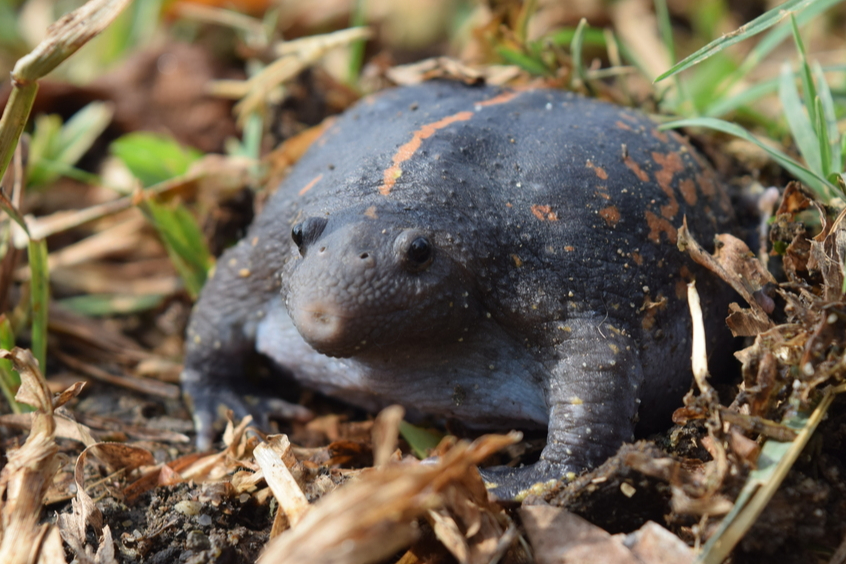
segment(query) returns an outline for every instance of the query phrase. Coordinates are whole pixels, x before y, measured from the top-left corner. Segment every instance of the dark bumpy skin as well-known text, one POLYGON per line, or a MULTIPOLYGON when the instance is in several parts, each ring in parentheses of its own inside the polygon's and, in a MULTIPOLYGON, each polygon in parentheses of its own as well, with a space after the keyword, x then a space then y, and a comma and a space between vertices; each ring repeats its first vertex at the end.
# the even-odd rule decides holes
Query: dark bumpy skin
POLYGON ((638 112, 554 90, 508 91, 441 81, 383 92, 360 103, 337 120, 294 169, 240 243, 222 256, 196 307, 189 327, 183 387, 192 402, 201 445, 213 438, 212 423, 221 404, 262 417, 269 409, 296 418, 306 411, 277 400, 246 401, 242 359, 255 348, 303 384, 370 409, 396 402, 420 412, 455 418, 478 428, 548 428, 548 443, 538 464, 515 471, 493 472, 501 495, 510 495, 531 484, 598 464, 633 436, 636 421, 667 415, 690 385, 690 332, 685 283, 696 275, 699 291, 715 306, 705 312, 715 328, 724 313, 725 295, 675 247, 676 231, 686 214, 694 236, 706 242, 732 217, 729 202, 710 169, 676 133, 657 131, 653 122, 638 112))

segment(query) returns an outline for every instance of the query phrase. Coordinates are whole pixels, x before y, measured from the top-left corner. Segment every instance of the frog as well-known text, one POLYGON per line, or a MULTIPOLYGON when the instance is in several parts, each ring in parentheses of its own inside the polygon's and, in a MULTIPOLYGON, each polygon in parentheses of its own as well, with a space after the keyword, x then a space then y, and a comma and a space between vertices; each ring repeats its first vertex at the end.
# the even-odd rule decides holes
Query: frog
POLYGON ((734 216, 729 195, 710 163, 678 132, 662 130, 651 116, 634 109, 549 87, 504 87, 435 80, 386 90, 364 98, 331 122, 270 197, 242 240, 222 254, 193 309, 187 330, 182 389, 192 408, 199 446, 210 446, 222 407, 265 423, 269 416, 307 420, 308 409, 272 396, 246 374, 245 359, 256 353, 270 360, 278 377, 373 412, 391 404, 480 431, 520 430, 545 432, 547 440, 538 460, 524 466, 491 468, 485 477, 498 497, 513 497, 539 483, 560 480, 602 463, 640 430, 665 425, 691 383, 691 323, 687 302, 687 285, 694 280, 702 296, 710 348, 725 357, 723 318, 729 298, 722 285, 675 247, 683 220, 701 242, 732 226, 734 216))

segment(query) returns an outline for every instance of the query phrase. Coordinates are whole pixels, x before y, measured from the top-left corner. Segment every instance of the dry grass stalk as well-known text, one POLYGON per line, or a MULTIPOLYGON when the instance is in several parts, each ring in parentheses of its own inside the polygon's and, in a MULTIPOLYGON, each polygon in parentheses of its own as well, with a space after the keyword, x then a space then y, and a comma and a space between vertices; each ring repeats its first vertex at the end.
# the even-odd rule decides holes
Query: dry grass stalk
POLYGON ((92 0, 76 10, 67 14, 49 27, 47 36, 32 52, 18 60, 12 72, 12 91, 0 121, 0 178, 5 172, 30 113, 38 87, 37 82, 91 39, 105 29, 123 10, 132 0, 92 0))
POLYGON ((297 463, 292 455, 290 443, 285 435, 276 435, 267 438, 267 442, 259 444, 253 452, 256 461, 261 468, 265 480, 272 491, 279 505, 277 515, 271 533, 271 538, 275 537, 286 528, 282 523, 282 514, 286 523, 289 527, 298 524, 308 511, 310 506, 307 499, 299 485, 289 469, 287 462, 297 463))
POLYGON ((384 465, 394 458, 398 442, 399 426, 403 419, 406 411, 399 405, 393 405, 382 410, 378 415, 372 429, 374 466, 379 467, 384 465))
MULTIPOLYGON (((6 358, 12 361, 22 380, 16 400, 36 407, 30 434, 23 446, 8 453, 8 461, 0 474, 0 500, 5 500, 0 503, 0 562, 6 564, 39 562, 44 544, 49 539, 56 539, 50 532, 55 527, 45 524, 39 525, 45 494, 59 468, 58 448, 55 442, 56 425, 53 416, 54 407, 49 390, 31 353, 25 349, 16 348, 11 351, 0 351, 0 358, 6 358)), ((53 546, 48 552, 55 553, 53 546)))
POLYGON ((254 113, 260 113, 265 109, 271 95, 279 86, 316 62, 332 49, 360 40, 369 38, 372 34, 369 28, 357 27, 317 36, 313 36, 282 43, 275 48, 275 53, 279 58, 247 81, 242 82, 232 81, 216 81, 210 89, 213 94, 229 97, 242 98, 236 107, 239 123, 242 127, 248 116, 254 113))

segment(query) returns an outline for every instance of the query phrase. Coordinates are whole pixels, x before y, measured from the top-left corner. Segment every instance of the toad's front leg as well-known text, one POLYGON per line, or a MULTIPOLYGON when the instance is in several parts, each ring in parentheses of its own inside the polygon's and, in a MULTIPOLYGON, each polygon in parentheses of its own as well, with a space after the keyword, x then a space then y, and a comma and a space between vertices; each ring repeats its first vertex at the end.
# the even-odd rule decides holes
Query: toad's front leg
POLYGON ((270 265, 279 264, 278 256, 280 245, 272 240, 256 245, 247 238, 220 257, 214 274, 209 278, 194 309, 187 332, 185 364, 181 377, 183 394, 193 414, 199 449, 209 448, 218 430, 217 425, 226 409, 232 409, 236 418, 252 415, 259 426, 263 426, 270 415, 293 419, 308 419, 312 415, 306 408, 271 397, 247 377, 244 360, 254 352, 257 327, 266 315, 267 304, 279 293, 279 280, 270 265))
POLYGON ((634 339, 619 328, 601 318, 588 317, 568 320, 561 331, 568 337, 556 346, 555 360, 551 363, 546 395, 549 412, 548 442, 536 464, 515 469, 499 467, 482 472, 494 494, 503 499, 512 498, 540 483, 556 481, 600 464, 615 453, 622 444, 633 439, 644 376, 634 339))

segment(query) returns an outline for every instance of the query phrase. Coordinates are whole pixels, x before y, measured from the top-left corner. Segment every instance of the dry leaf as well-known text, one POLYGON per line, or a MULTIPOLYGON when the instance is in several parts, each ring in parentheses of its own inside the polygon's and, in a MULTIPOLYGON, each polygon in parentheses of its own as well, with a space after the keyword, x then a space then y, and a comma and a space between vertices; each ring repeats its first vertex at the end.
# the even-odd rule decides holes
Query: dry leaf
POLYGON ((360 564, 379 561, 408 545, 417 537, 417 518, 443 505, 445 493, 450 487, 466 487, 467 476, 473 476, 482 483, 474 466, 488 455, 519 440, 520 433, 505 436, 489 435, 482 437, 470 445, 464 442, 457 443, 431 464, 410 459, 362 473, 356 481, 325 496, 316 503, 298 525, 286 531, 269 543, 259 562, 277 564, 302 562, 360 564))
POLYGON ((543 505, 525 506, 519 511, 533 549, 537 564, 594 564, 600 562, 607 564, 641 564, 635 556, 623 544, 619 539, 584 519, 561 508, 543 505))

